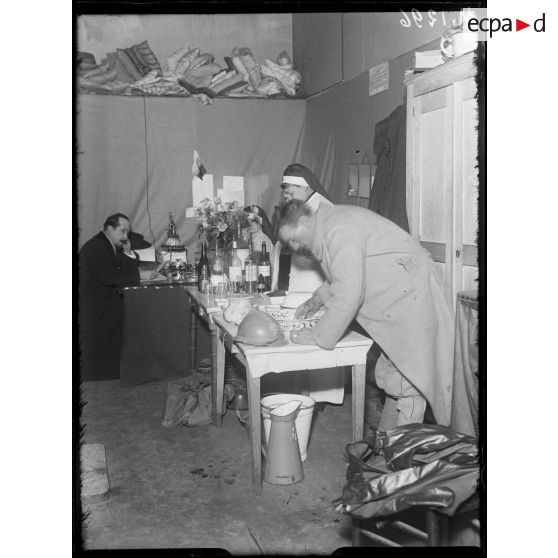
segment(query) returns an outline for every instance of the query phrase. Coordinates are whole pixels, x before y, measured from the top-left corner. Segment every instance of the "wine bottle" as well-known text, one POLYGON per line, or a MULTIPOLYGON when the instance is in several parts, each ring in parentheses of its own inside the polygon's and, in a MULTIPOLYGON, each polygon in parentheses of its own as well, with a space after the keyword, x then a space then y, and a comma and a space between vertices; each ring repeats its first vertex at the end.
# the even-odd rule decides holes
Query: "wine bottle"
POLYGON ((197 281, 198 289, 201 293, 203 289, 203 282, 205 281, 209 282, 210 280, 211 270, 207 256, 205 242, 203 242, 201 246, 201 254, 197 270, 197 281))
POLYGON ((211 277, 210 279, 212 284, 216 285, 224 283, 224 264, 223 259, 219 245, 218 241, 216 241, 215 253, 215 257, 213 263, 211 271, 211 277))
POLYGON ((269 255, 267 251, 266 243, 264 240, 262 243, 262 250, 260 258, 258 264, 258 274, 263 276, 264 286, 266 292, 271 290, 271 268, 270 259, 269 255))
POLYGON ((248 294, 255 294, 257 290, 258 270, 258 263, 256 258, 253 252, 252 239, 252 235, 250 234, 249 246, 248 251, 249 249, 248 255, 245 261, 245 289, 248 294))
POLYGON ((255 295, 253 304, 258 308, 263 310, 266 303, 266 296, 264 293, 265 287, 265 283, 263 275, 259 274, 257 282, 257 294, 255 295))
POLYGON ((231 284, 231 288, 233 293, 239 293, 241 292, 243 280, 242 275, 242 263, 240 259, 238 254, 238 250, 237 241, 233 240, 232 244, 232 248, 229 260, 229 279, 231 284))
POLYGON ((249 248, 248 244, 244 238, 242 234, 241 225, 239 220, 237 223, 237 243, 238 255, 241 261, 242 265, 243 275, 245 274, 245 261, 247 257, 249 252, 249 248))

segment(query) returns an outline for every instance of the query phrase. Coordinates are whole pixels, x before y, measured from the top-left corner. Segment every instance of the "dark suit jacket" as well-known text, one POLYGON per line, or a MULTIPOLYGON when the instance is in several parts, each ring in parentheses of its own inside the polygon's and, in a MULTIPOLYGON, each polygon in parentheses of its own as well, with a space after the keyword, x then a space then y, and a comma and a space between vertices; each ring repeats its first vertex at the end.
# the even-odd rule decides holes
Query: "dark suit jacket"
POLYGON ((101 231, 82 246, 78 256, 79 274, 79 314, 81 361, 82 379, 87 380, 114 379, 119 377, 119 364, 122 341, 122 300, 116 288, 122 285, 139 282, 138 261, 114 250, 110 242, 101 231))

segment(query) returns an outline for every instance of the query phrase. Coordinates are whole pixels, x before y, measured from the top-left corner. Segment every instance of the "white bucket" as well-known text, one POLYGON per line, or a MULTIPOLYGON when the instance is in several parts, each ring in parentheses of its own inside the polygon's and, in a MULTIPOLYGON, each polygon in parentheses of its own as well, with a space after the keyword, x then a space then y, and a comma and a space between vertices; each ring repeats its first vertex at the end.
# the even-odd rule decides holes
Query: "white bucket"
POLYGON ((270 411, 279 406, 292 401, 301 401, 301 405, 295 422, 301 458, 304 463, 307 457, 307 449, 315 403, 315 401, 312 397, 296 394, 286 394, 280 393, 264 396, 261 400, 261 409, 263 420, 266 444, 268 444, 269 440, 271 425, 270 411))

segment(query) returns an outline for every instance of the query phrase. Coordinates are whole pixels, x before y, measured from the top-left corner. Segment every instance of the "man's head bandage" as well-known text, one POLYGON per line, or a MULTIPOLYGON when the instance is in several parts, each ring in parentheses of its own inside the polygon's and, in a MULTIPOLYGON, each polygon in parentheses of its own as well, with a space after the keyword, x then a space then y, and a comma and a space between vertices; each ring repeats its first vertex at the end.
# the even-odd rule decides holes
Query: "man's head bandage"
POLYGON ((283 175, 281 187, 284 188, 288 184, 304 187, 310 187, 310 186, 304 178, 299 176, 289 176, 285 175, 284 177, 283 175))

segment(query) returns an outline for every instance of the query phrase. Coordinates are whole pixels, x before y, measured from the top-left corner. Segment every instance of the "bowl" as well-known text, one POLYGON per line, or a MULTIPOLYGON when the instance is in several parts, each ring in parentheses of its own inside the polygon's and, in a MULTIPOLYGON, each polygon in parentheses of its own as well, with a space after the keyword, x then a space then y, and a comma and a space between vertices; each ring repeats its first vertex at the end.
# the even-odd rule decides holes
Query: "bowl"
POLYGON ((279 324, 283 332, 286 333, 291 331, 314 327, 318 320, 325 312, 322 308, 311 317, 304 319, 295 319, 296 308, 287 308, 277 305, 269 305, 265 307, 265 312, 275 319, 279 324))
POLYGON ((240 388, 235 390, 234 395, 231 401, 227 405, 228 409, 244 410, 248 409, 248 396, 247 389, 240 388))
POLYGON ((286 308, 293 308, 295 309, 312 297, 313 293, 311 292, 294 292, 287 292, 287 293, 281 305, 286 308))

